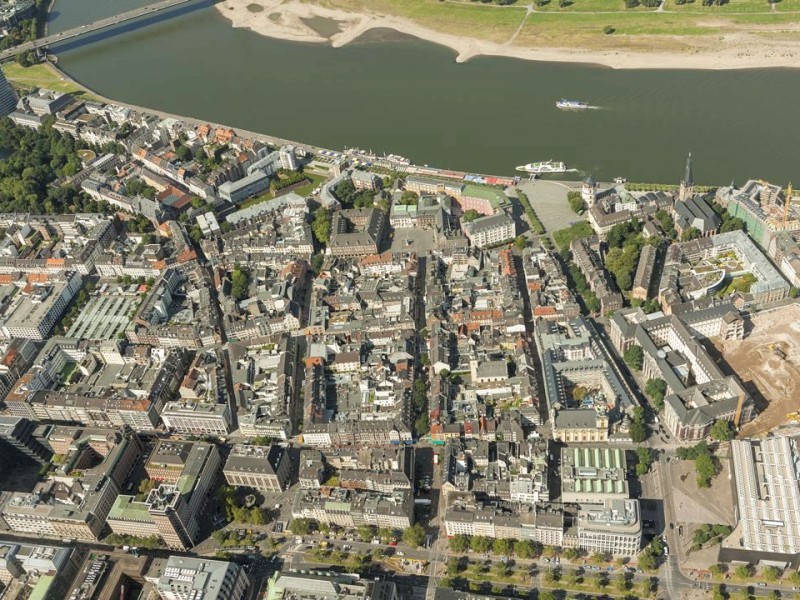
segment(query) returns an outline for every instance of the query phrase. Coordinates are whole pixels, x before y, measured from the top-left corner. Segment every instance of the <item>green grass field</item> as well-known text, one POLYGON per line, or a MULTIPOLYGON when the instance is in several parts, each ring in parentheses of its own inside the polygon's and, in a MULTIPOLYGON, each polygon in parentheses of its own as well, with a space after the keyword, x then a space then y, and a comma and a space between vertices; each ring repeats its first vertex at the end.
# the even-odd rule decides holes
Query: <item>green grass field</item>
POLYGON ((704 7, 701 0, 694 0, 691 4, 678 5, 675 0, 666 0, 663 12, 640 6, 631 10, 625 7, 625 0, 571 0, 571 5, 561 8, 558 0, 553 0, 541 7, 533 6, 533 0, 519 0, 509 7, 478 3, 467 0, 322 0, 325 6, 357 12, 363 11, 404 17, 437 31, 503 43, 511 43, 519 47, 567 47, 605 50, 622 49, 676 52, 692 48, 692 41, 703 41, 707 44, 716 36, 732 32, 763 34, 777 33, 784 39, 800 38, 779 28, 800 22, 800 0, 781 0, 775 4, 774 12, 767 0, 731 0, 721 6, 704 7), (776 31, 768 27, 752 32, 750 25, 766 26, 774 25, 776 31), (605 26, 614 27, 614 35, 607 35, 602 31, 605 26), (527 6, 532 6, 535 12, 527 16, 527 6))
POLYGON ((422 25, 441 32, 468 37, 473 37, 501 43, 510 39, 524 18, 527 11, 522 5, 501 7, 468 2, 441 2, 437 0, 321 0, 313 3, 354 12, 369 12, 404 17, 422 25))
POLYGON ((7 79, 16 87, 28 90, 36 88, 42 88, 65 93, 71 93, 87 99, 95 98, 84 89, 68 80, 63 79, 57 71, 48 64, 39 64, 28 67, 23 67, 17 63, 5 63, 2 68, 7 79))

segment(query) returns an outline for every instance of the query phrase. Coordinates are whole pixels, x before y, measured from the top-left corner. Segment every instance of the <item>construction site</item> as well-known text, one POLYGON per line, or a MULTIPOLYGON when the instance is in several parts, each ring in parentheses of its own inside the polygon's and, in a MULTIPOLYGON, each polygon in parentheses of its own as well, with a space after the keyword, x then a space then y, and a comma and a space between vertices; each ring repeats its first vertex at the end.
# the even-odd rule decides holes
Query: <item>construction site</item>
POLYGON ((717 340, 715 346, 731 369, 736 373, 750 394, 755 398, 760 414, 756 419, 743 427, 741 437, 758 437, 775 428, 800 426, 800 305, 792 304, 780 308, 753 315, 746 326, 747 336, 742 340, 717 340))

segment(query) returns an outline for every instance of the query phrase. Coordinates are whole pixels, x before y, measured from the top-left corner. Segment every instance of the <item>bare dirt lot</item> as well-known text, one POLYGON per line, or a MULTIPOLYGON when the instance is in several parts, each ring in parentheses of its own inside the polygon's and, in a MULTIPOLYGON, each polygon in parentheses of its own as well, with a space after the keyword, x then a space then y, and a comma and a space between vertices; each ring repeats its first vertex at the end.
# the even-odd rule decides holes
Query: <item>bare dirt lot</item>
POLYGON ((739 377, 751 393, 755 393, 761 414, 753 421, 742 428, 741 437, 755 437, 779 426, 800 420, 800 414, 792 414, 800 410, 800 305, 794 304, 756 315, 750 319, 750 331, 744 340, 718 341, 714 345, 731 368, 739 377))
POLYGON ((710 488, 699 489, 696 484, 696 471, 693 461, 678 461, 667 466, 670 470, 668 479, 672 488, 672 502, 675 513, 675 521, 679 523, 692 524, 735 524, 733 495, 730 478, 730 461, 724 454, 719 457, 720 472, 712 481, 710 488))

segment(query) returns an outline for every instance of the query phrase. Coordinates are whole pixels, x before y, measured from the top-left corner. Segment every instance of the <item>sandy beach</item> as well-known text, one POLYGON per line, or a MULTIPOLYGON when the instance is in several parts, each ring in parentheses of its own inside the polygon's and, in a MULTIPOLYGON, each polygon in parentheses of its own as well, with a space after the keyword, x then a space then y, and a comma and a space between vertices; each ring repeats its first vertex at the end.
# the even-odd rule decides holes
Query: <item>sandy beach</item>
MULTIPOLYGON (((748 31, 720 32, 720 36, 698 36, 691 39, 691 50, 672 53, 614 50, 610 51, 563 48, 536 48, 513 45, 512 41, 499 43, 448 34, 424 27, 412 21, 394 16, 364 13, 353 13, 294 0, 225 0, 216 4, 217 10, 236 27, 251 29, 258 34, 284 40, 329 44, 337 48, 351 42, 370 30, 382 28, 390 29, 451 48, 456 52, 456 62, 464 62, 474 57, 484 55, 553 62, 590 63, 620 69, 740 69, 745 68, 800 67, 800 45, 796 40, 764 35, 767 31, 776 31, 765 27, 750 27, 748 31), (315 18, 331 19, 338 22, 339 31, 327 38, 303 21, 315 18)), ((800 31, 800 23, 782 27, 781 31, 792 33, 800 31)), ((687 40, 676 36, 674 40, 683 42, 687 40)))

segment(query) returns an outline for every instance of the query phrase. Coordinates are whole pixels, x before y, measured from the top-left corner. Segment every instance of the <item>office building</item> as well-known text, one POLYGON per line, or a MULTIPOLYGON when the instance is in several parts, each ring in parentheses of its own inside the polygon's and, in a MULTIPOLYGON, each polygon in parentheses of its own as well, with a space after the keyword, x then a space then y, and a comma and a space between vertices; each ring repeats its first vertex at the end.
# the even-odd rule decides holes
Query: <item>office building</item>
POLYGON ((243 201, 250 197, 265 191, 270 187, 270 177, 262 171, 256 171, 236 181, 228 181, 220 185, 218 190, 221 197, 235 204, 243 201))
POLYGON ((171 556, 166 562, 155 562, 144 578, 152 583, 155 591, 162 600, 242 600, 250 584, 246 574, 240 566, 232 562, 200 558, 171 556))
POLYGON ((113 532, 122 535, 146 536, 159 535, 170 548, 183 549, 191 548, 198 540, 200 519, 207 500, 207 495, 215 481, 221 461, 217 447, 212 444, 193 442, 174 442, 161 440, 162 450, 157 459, 152 459, 147 463, 148 474, 165 476, 161 481, 172 481, 177 473, 165 466, 165 458, 169 455, 184 463, 174 483, 161 483, 150 491, 144 502, 139 502, 131 495, 120 495, 115 501, 108 515, 107 523, 113 532), (164 445, 171 451, 175 450, 175 454, 170 454, 164 445), (187 445, 191 448, 186 452, 187 445))
POLYGON ((10 84, 6 78, 4 73, 0 73, 0 116, 7 116, 15 111, 17 103, 17 96, 10 84))
POLYGON ((174 432, 189 435, 218 435, 223 436, 229 433, 231 426, 230 406, 226 403, 221 404, 192 402, 176 402, 167 402, 160 416, 166 428, 174 432))
POLYGON ((367 579, 361 579, 357 574, 304 571, 300 572, 286 571, 277 571, 269 581, 266 597, 270 600, 398 600, 400 599, 395 583, 386 581, 371 581, 367 579))
POLYGON ((642 531, 638 500, 632 499, 609 498, 600 503, 583 505, 579 507, 576 522, 578 533, 579 547, 588 552, 597 552, 620 556, 631 557, 637 555, 641 547, 642 531))
MULTIPOLYGON (((46 463, 53 454, 52 450, 36 436, 39 427, 38 423, 19 417, 8 417, 0 416, 0 450, 4 444, 12 447, 29 458, 40 463, 46 463)), ((44 434, 44 430, 39 433, 44 434)))
POLYGON ((227 482, 233 486, 240 486, 253 488, 262 492, 282 492, 289 483, 290 467, 290 461, 289 454, 286 448, 277 445, 267 446, 257 446, 238 444, 233 446, 224 467, 223 472, 227 482))
POLYGON ((515 236, 515 225, 513 219, 502 211, 496 214, 476 219, 470 223, 464 224, 464 232, 472 245, 481 248, 495 245, 512 240, 515 236))

